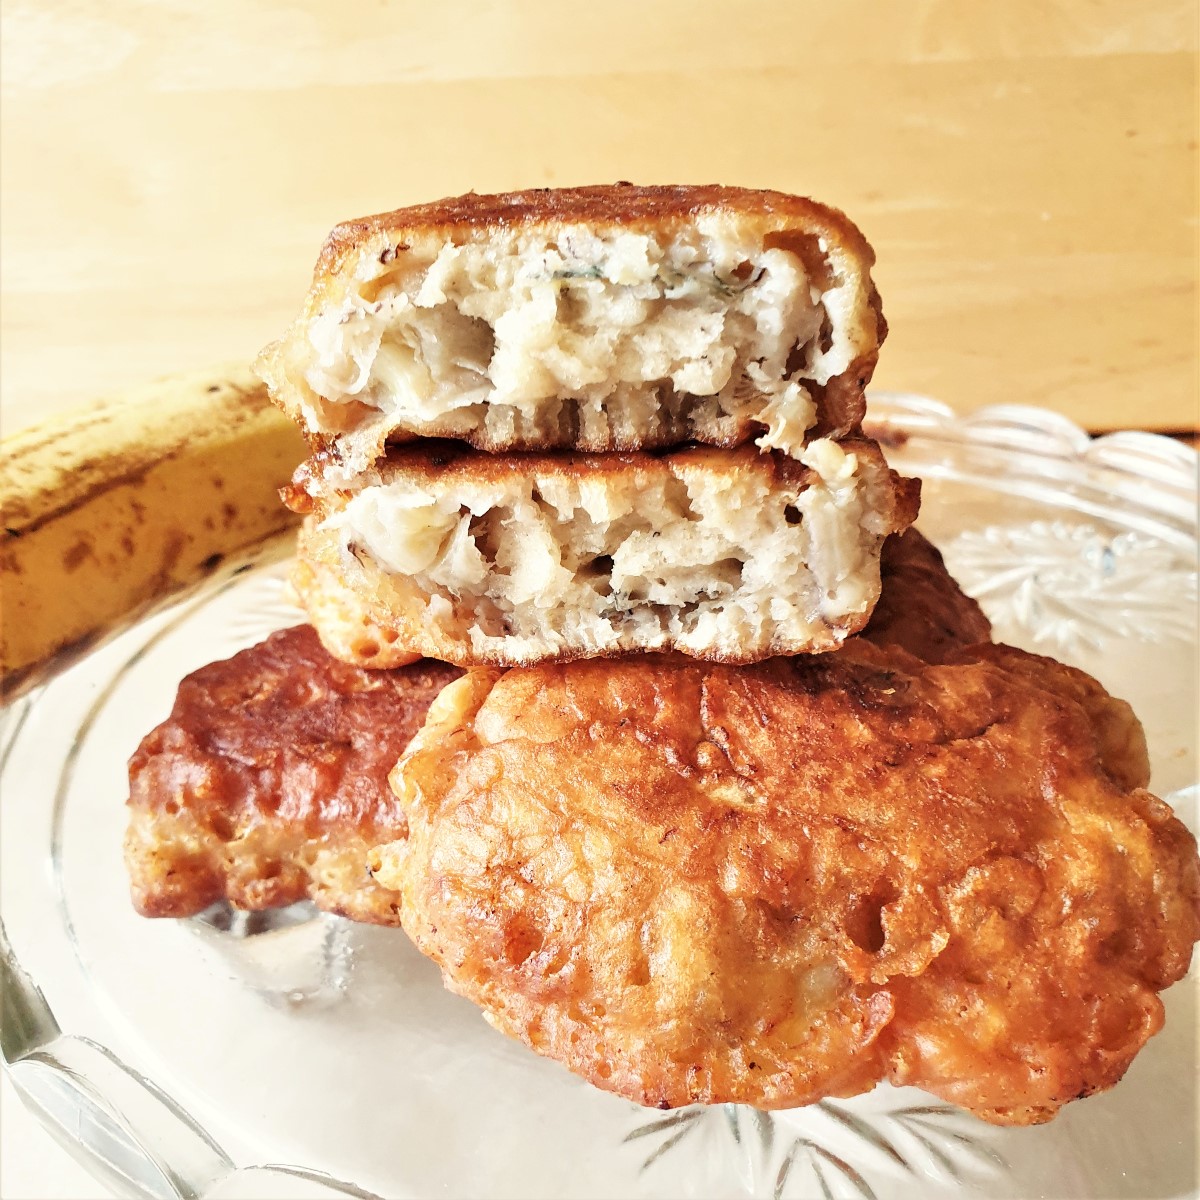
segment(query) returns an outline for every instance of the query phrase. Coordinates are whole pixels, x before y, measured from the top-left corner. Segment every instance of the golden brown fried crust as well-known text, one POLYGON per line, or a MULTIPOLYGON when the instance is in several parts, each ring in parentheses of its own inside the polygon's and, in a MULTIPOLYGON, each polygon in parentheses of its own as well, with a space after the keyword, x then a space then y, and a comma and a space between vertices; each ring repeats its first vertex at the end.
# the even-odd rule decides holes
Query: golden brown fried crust
POLYGON ((125 844, 134 905, 145 916, 188 916, 223 898, 243 909, 271 908, 310 897, 319 907, 364 921, 396 925, 395 896, 373 883, 365 869, 367 847, 404 832, 404 819, 386 783, 386 775, 421 724, 430 703, 444 685, 462 673, 456 668, 427 660, 393 672, 371 672, 344 665, 324 653, 312 628, 300 626, 273 634, 259 645, 191 674, 180 685, 170 717, 145 738, 129 762, 131 824, 125 844))
POLYGON ((861 636, 880 646, 896 645, 926 662, 939 663, 955 649, 990 640, 992 627, 978 604, 963 592, 947 571, 941 553, 913 527, 887 539, 881 554, 881 596, 861 636))
MULTIPOLYGON (((640 185, 621 183, 557 189, 545 188, 498 194, 469 193, 345 222, 331 230, 314 270, 314 283, 338 272, 363 244, 385 239, 394 246, 408 238, 439 236, 453 243, 484 235, 490 230, 536 225, 551 228, 584 224, 599 230, 617 228, 641 232, 667 233, 712 210, 734 211, 760 225, 765 236, 800 226, 822 236, 854 256, 867 269, 875 263, 874 249, 843 212, 813 200, 775 191, 713 185, 640 185)), ((785 238, 781 248, 809 252, 785 238)))
POLYGON ((958 651, 973 646, 972 659, 986 659, 1035 683, 1046 681, 1055 689, 1068 694, 1088 712, 1098 741, 1101 763, 1119 786, 1128 789, 1147 787, 1151 775, 1145 732, 1128 702, 1109 695, 1094 677, 1054 660, 1000 645, 985 648, 980 644, 991 640, 991 625, 978 603, 964 593, 946 569, 941 553, 914 527, 885 541, 881 557, 881 597, 861 637, 879 646, 898 646, 928 663, 953 662, 958 651))
MULTIPOLYGON (((1150 780, 1150 762, 1144 729, 1129 703, 1109 694, 1098 681, 1085 672, 1048 657, 1028 653, 1006 645, 974 646, 965 653, 970 660, 991 663, 1026 680, 1031 685, 1050 689, 1080 705, 1087 713, 1095 739, 1100 765, 1120 788, 1130 790, 1147 787, 1150 780)), ((953 663, 962 658, 962 648, 947 652, 945 661, 953 663)))
POLYGON ((442 694, 392 778, 409 820, 409 838, 378 849, 371 863, 380 882, 403 892, 402 923, 421 949, 441 965, 448 986, 479 1004, 493 1024, 600 1086, 647 1105, 735 1102, 773 1109, 862 1092, 881 1079, 920 1086, 999 1124, 1047 1121, 1064 1102, 1113 1085, 1163 1018, 1157 992, 1184 974, 1200 927, 1196 842, 1167 806, 1147 792, 1121 788, 1100 764, 1099 735, 1072 682, 1045 660, 1024 671, 1020 651, 967 650, 941 666, 857 639, 838 653, 732 668, 659 657, 469 673, 442 694))
MULTIPOLYGON (((301 557, 293 561, 289 581, 297 598, 305 609, 325 650, 336 659, 354 666, 371 669, 392 669, 420 661, 423 655, 406 648, 419 634, 419 630, 407 637, 401 635, 400 627, 396 622, 376 620, 370 599, 340 584, 336 570, 319 556, 301 557)), ((443 659, 445 655, 431 655, 430 659, 443 659)))

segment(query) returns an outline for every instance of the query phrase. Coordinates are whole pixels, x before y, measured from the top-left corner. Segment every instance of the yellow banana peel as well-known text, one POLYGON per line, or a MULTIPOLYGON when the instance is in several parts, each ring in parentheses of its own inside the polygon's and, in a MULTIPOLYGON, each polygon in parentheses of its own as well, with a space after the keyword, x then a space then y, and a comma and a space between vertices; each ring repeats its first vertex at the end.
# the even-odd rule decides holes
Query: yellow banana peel
POLYGON ((243 366, 165 379, 54 419, 0 441, 0 694, 8 701, 55 672, 106 635, 138 618, 158 601, 205 578, 226 559, 291 526, 297 519, 279 502, 278 491, 307 452, 299 431, 268 400, 265 387, 243 366))

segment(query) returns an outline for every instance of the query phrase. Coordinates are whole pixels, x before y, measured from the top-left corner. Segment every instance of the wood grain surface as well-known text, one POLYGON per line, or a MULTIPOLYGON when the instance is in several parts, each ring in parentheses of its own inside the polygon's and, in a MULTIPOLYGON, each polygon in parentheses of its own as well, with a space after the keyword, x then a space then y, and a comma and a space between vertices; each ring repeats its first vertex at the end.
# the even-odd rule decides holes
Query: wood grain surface
POLYGON ((891 328, 876 386, 927 392, 964 410, 1005 401, 1055 407, 1089 428, 1192 429, 1196 423, 1196 5, 1190 0, 1067 0, 1055 5, 944 0, 835 4, 645 0, 422 3, 418 0, 82 0, 13 2, 3 7, 0 206, 0 375, 5 433, 58 409, 157 375, 250 356, 293 315, 325 231, 339 219, 465 190, 605 181, 721 181, 808 193, 847 209, 878 249, 878 278, 891 328))

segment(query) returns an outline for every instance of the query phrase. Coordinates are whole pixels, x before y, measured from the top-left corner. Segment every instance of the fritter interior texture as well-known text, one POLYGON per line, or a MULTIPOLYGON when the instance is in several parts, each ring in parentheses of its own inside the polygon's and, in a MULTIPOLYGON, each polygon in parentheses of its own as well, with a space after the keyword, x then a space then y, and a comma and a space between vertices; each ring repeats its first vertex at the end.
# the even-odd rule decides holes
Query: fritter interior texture
POLYGON ((466 665, 509 665, 665 648, 719 661, 754 661, 774 654, 829 650, 865 624, 879 594, 879 556, 884 537, 908 526, 917 512, 918 484, 891 472, 874 442, 820 440, 804 451, 803 462, 746 448, 730 451, 701 448, 654 456, 489 456, 441 442, 394 454, 347 492, 332 491, 308 471, 300 474, 312 491, 294 491, 317 507, 300 540, 300 567, 292 581, 331 650, 346 642, 340 634, 324 635, 331 586, 354 594, 342 608, 358 607, 392 639, 393 652, 419 653, 466 665))
POLYGON ((756 438, 761 447, 797 454, 812 436, 846 436, 862 421, 865 391, 886 329, 870 272, 875 256, 861 234, 840 211, 782 193, 715 187, 639 187, 622 185, 453 198, 348 223, 333 230, 317 265, 304 309, 285 337, 265 350, 257 366, 276 399, 312 435, 335 444, 351 472, 363 469, 391 442, 420 437, 455 437, 490 452, 526 449, 635 450, 699 441, 728 447, 756 438))
POLYGON ((130 824, 124 849, 134 903, 143 916, 190 916, 222 898, 243 909, 265 909, 310 898, 321 908, 363 921, 394 925, 396 897, 372 881, 365 867, 368 847, 404 833, 404 818, 385 780, 442 687, 462 673, 455 667, 424 661, 390 672, 368 671, 340 663, 326 653, 310 626, 300 626, 273 634, 257 646, 195 672, 181 682, 170 717, 144 739, 130 761, 130 824))
POLYGON ((1200 928, 1196 842, 1163 801, 1118 781, 1134 768, 1102 761, 1102 744, 1113 744, 1078 702, 1075 675, 1015 650, 967 649, 934 666, 857 639, 838 652, 735 668, 656 658, 472 672, 446 689, 391 778, 409 821, 409 836, 373 853, 375 879, 402 892, 401 923, 422 950, 441 965, 448 986, 478 1003, 491 1023, 600 1086, 649 1106, 737 1102, 770 1109, 860 1093, 882 1079, 919 1086, 998 1124, 1048 1121, 1064 1103, 1113 1085, 1163 1019, 1158 992, 1183 975, 1200 928))

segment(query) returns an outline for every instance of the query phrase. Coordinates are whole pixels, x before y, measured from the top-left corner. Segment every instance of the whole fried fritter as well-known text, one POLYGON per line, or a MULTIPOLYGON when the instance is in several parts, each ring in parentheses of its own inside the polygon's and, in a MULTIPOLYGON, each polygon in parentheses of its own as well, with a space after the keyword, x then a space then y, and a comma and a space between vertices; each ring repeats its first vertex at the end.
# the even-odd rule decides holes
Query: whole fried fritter
POLYGON ((371 855, 376 880, 402 892, 401 923, 423 951, 441 965, 448 986, 479 1004, 490 1022, 600 1086, 647 1105, 738 1102, 771 1109, 864 1092, 881 1079, 922 1087, 999 1124, 1047 1121, 1067 1101, 1113 1085, 1163 1019, 1157 993, 1184 974, 1200 927, 1196 841, 1160 799, 1116 781, 1137 768, 1101 758, 1118 744, 1078 701, 1076 674, 1012 649, 968 648, 939 666, 857 639, 838 652, 737 668, 660 658, 473 671, 441 694, 392 778, 410 833, 371 855))
POLYGON ((264 909, 310 898, 321 908, 363 921, 396 925, 395 897, 372 881, 365 866, 368 847, 404 833, 404 816, 386 784, 387 774, 421 724, 431 701, 461 670, 428 660, 392 671, 369 671, 339 663, 323 649, 311 627, 301 626, 274 633, 259 645, 193 673, 181 682, 170 717, 144 739, 129 762, 131 820, 124 850, 135 907, 145 916, 189 916, 224 898, 242 909, 264 909))

